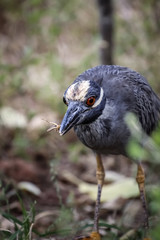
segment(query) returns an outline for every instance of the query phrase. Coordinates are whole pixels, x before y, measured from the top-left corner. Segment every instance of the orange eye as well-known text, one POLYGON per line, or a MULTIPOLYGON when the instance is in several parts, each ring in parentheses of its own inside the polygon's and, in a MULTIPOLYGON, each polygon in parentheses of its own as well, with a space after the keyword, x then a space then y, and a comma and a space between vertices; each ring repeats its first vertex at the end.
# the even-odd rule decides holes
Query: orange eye
POLYGON ((95 97, 93 96, 91 97, 89 97, 86 102, 87 105, 89 106, 93 106, 95 102, 95 97))

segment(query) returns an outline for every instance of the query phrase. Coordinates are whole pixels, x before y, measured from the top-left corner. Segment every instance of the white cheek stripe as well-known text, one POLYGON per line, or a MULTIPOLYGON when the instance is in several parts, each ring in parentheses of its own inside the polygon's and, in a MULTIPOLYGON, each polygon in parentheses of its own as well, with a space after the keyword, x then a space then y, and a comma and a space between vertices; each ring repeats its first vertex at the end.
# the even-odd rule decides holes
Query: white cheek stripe
POLYGON ((100 97, 99 98, 92 107, 93 108, 97 107, 101 102, 103 98, 104 92, 102 88, 101 87, 100 97))

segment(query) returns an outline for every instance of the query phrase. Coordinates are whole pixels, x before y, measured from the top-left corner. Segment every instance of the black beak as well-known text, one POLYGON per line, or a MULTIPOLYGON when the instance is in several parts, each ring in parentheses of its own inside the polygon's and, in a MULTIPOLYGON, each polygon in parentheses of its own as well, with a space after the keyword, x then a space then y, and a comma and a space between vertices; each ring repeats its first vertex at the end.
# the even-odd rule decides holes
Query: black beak
POLYGON ((81 115, 82 110, 80 106, 76 101, 74 102, 70 102, 66 113, 62 121, 59 132, 61 136, 62 135, 63 135, 67 132, 73 127, 77 124, 80 118, 80 113, 81 115))

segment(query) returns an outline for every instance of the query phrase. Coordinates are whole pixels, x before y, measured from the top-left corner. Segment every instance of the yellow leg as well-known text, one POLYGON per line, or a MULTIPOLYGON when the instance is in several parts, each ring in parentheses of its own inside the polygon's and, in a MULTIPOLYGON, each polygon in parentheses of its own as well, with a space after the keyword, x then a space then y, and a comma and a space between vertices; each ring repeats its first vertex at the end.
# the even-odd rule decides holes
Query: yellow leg
MULTIPOLYGON (((147 234, 149 227, 148 216, 148 212, 146 199, 145 188, 145 176, 144 171, 141 164, 139 162, 137 172, 136 182, 137 181, 140 193, 140 197, 142 204, 144 212, 144 226, 146 233, 147 236, 148 232, 147 234)), ((146 236, 143 240, 151 240, 150 238, 146 236)))
POLYGON ((90 234, 96 237, 94 239, 93 237, 91 238, 95 240, 99 240, 101 239, 99 233, 99 229, 98 225, 99 219, 99 214, 100 206, 101 194, 104 181, 105 174, 103 165, 102 161, 101 156, 97 154, 96 158, 97 164, 97 169, 96 174, 98 186, 97 196, 95 208, 94 223, 93 230, 94 231, 90 234))
POLYGON ((94 223, 93 230, 90 236, 81 236, 74 239, 75 240, 101 240, 101 237, 99 233, 99 229, 98 225, 99 219, 100 201, 101 197, 101 193, 104 181, 105 174, 103 165, 102 161, 101 156, 97 154, 96 157, 97 165, 97 169, 96 174, 98 186, 97 196, 95 208, 94 223))
POLYGON ((99 186, 100 184, 102 188, 104 182, 105 174, 103 163, 101 157, 102 156, 97 154, 96 156, 97 166, 97 170, 96 172, 97 182, 99 186))
POLYGON ((98 225, 99 219, 100 201, 101 197, 101 193, 104 181, 105 174, 103 165, 102 161, 101 156, 97 154, 96 157, 97 165, 97 169, 96 174, 98 186, 97 196, 95 208, 94 223, 93 230, 90 236, 81 236, 74 239, 75 240, 101 240, 101 237, 99 233, 99 229, 98 225))

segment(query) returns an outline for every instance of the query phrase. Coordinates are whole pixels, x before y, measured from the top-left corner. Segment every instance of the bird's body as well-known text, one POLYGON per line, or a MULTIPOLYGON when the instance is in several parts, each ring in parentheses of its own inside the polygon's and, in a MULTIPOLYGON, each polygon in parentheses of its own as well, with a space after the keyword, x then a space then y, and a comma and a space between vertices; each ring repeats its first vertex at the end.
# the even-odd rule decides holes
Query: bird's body
POLYGON ((130 136, 130 132, 124 119, 127 112, 132 112, 136 114, 141 124, 144 131, 149 134, 154 130, 158 123, 160 110, 160 101, 153 91, 144 77, 138 73, 125 67, 109 65, 102 65, 88 70, 78 76, 71 86, 66 91, 64 95, 67 102, 73 102, 77 103, 81 101, 84 105, 88 97, 97 95, 97 102, 101 93, 100 89, 103 88, 103 96, 100 103, 96 107, 92 106, 87 109, 84 109, 84 114, 86 115, 80 123, 78 122, 74 125, 74 129, 79 139, 88 147, 92 149, 97 153, 106 155, 109 154, 126 154, 126 145, 130 136))
MULTIPOLYGON (((89 69, 78 76, 73 83, 73 84, 68 87, 64 94, 63 100, 68 107, 67 111, 62 121, 59 131, 60 135, 63 135, 73 127, 78 137, 86 146, 90 148, 96 153, 97 167, 97 172, 98 188, 93 231, 88 239, 100 239, 98 224, 101 192, 105 174, 101 158, 101 154, 105 155, 112 154, 121 154, 126 155, 126 147, 131 134, 125 119, 126 114, 129 112, 135 113, 143 129, 146 134, 150 135, 157 125, 160 117, 160 100, 154 92, 144 77, 135 71, 122 66, 112 66, 102 65, 89 69)), ((145 197, 144 183, 145 179, 143 168, 138 162, 137 181, 139 187, 142 204, 144 211, 144 225, 147 230, 148 227, 148 216, 145 197)), ((146 237, 146 240, 151 239, 146 237)))

